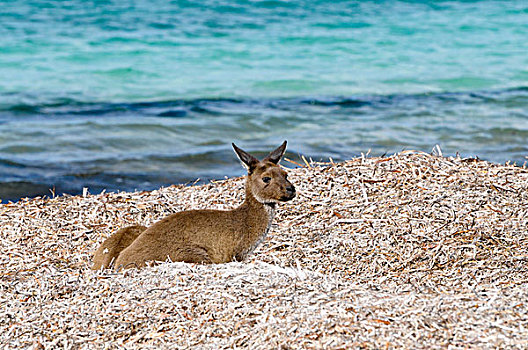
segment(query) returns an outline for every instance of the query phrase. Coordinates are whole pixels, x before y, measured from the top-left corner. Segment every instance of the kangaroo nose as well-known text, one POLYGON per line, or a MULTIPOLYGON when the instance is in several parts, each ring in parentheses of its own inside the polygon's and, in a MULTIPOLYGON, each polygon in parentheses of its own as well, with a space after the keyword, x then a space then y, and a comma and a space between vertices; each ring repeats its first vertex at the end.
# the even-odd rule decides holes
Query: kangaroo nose
POLYGON ((292 185, 291 185, 287 187, 286 190, 290 195, 295 193, 295 187, 292 185))

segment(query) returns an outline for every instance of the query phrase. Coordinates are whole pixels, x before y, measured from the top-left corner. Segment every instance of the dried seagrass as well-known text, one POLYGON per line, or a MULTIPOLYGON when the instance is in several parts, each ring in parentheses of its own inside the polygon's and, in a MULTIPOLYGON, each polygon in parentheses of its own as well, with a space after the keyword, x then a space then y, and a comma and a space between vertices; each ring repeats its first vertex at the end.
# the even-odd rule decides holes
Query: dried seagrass
POLYGON ((243 179, 238 178, 192 187, 174 186, 150 192, 122 193, 27 199, 0 206, 0 348, 126 348, 130 349, 185 348, 327 349, 364 348, 527 348, 528 342, 528 169, 512 165, 499 165, 477 160, 435 156, 419 152, 406 152, 383 158, 358 158, 342 163, 307 163, 289 173, 298 190, 298 198, 281 206, 268 238, 246 262, 215 265, 172 263, 121 273, 89 270, 91 256, 101 241, 121 226, 136 224, 147 225, 178 210, 207 208, 228 209, 242 202, 243 179))

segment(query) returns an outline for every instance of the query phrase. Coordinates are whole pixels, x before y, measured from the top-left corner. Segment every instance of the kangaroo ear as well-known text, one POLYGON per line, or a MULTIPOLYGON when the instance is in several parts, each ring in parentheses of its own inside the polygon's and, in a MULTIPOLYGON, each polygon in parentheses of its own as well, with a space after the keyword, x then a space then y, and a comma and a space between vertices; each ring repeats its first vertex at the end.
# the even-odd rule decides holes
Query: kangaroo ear
POLYGON ((269 161, 275 164, 278 164, 282 157, 286 149, 287 141, 284 141, 280 147, 269 153, 263 161, 269 161))
POLYGON ((232 146, 235 152, 242 163, 242 164, 248 171, 248 173, 251 173, 259 162, 259 160, 245 151, 236 146, 233 142, 232 146))

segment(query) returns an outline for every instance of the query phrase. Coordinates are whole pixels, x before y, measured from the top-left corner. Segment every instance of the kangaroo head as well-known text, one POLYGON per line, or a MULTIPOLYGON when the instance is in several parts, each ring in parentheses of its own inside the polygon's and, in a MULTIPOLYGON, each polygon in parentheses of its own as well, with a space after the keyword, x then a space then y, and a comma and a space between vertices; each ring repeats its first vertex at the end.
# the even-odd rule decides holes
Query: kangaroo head
POLYGON ((248 171, 248 175, 246 187, 250 190, 252 195, 260 202, 266 204, 288 201, 295 197, 295 187, 287 180, 287 174, 278 164, 282 157, 286 149, 287 142, 285 140, 282 145, 267 155, 264 159, 260 161, 256 158, 238 147, 233 143, 232 145, 237 155, 248 171))

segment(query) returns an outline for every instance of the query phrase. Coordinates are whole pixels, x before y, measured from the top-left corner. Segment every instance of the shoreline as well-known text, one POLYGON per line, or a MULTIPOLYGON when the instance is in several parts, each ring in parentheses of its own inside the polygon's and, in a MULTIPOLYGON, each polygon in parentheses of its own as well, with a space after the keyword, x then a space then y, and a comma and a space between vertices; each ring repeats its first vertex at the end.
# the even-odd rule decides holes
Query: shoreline
POLYGON ((444 348, 449 346, 474 348, 519 347, 528 344, 528 279, 528 168, 408 151, 386 157, 356 158, 340 163, 306 163, 305 167, 289 170, 289 178, 298 190, 298 199, 280 205, 268 237, 245 262, 214 265, 171 263, 137 271, 133 269, 122 273, 89 270, 91 256, 102 240, 122 226, 134 224, 148 225, 172 213, 188 209, 231 209, 242 202, 244 178, 234 178, 197 186, 176 185, 154 191, 109 193, 29 199, 0 205, 0 227, 2 239, 2 304, 7 310, 0 323, 0 341, 6 348, 52 346, 91 348, 108 341, 129 348, 183 347, 224 348, 240 347, 265 348, 338 348, 343 345, 370 348, 444 348))
POLYGON ((325 161, 330 157, 342 161, 368 151, 377 156, 406 149, 430 150, 435 144, 441 144, 445 154, 454 155, 459 151, 463 157, 477 155, 483 159, 501 164, 509 160, 522 166, 528 159, 526 112, 528 90, 523 84, 512 88, 451 90, 434 93, 405 94, 400 92, 388 94, 300 95, 295 98, 280 97, 262 98, 255 95, 239 98, 199 98, 190 100, 172 99, 154 102, 86 103, 73 99, 55 103, 33 104, 18 106, 27 111, 4 111, 0 132, 2 143, 0 162, 0 199, 15 200, 20 196, 53 195, 49 189, 56 188, 55 193, 82 194, 82 187, 89 187, 92 192, 141 189, 152 190, 174 183, 185 183, 199 178, 206 180, 242 174, 227 140, 246 142, 253 150, 266 149, 284 138, 288 139, 291 148, 287 154, 291 157, 304 153, 325 161), (187 138, 175 138, 174 134, 186 133, 187 138), (248 135, 249 140, 238 140, 242 135, 248 135))

